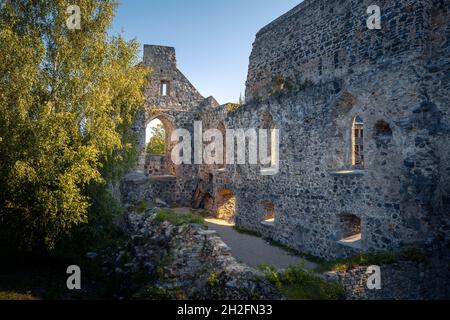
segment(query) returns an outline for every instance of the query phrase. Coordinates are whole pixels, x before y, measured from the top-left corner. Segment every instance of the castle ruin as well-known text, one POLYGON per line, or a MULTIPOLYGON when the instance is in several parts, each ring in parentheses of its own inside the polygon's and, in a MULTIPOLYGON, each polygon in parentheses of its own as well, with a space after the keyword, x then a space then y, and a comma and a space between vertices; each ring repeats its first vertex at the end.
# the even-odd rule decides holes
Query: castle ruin
POLYGON ((246 103, 238 108, 218 104, 214 97, 204 98, 177 68, 174 48, 148 45, 144 46, 144 64, 153 68, 151 83, 146 92, 146 113, 136 122, 141 150, 145 150, 145 127, 156 118, 163 123, 167 136, 165 156, 141 155, 139 167, 148 174, 150 185, 146 199, 161 199, 170 204, 208 209, 221 218, 235 222, 238 227, 255 232, 302 252, 326 258, 345 257, 361 251, 398 249, 408 245, 423 245, 450 238, 450 123, 449 101, 450 81, 449 41, 450 29, 450 0, 376 0, 382 11, 382 30, 371 30, 366 26, 367 10, 373 0, 305 0, 301 4, 263 28, 258 33, 251 52, 246 89, 246 103), (228 128, 276 128, 280 130, 280 148, 279 171, 277 175, 260 175, 261 166, 251 165, 175 165, 171 160, 171 132, 178 127, 194 132, 194 121, 202 121, 205 128, 216 128, 224 132, 228 128))

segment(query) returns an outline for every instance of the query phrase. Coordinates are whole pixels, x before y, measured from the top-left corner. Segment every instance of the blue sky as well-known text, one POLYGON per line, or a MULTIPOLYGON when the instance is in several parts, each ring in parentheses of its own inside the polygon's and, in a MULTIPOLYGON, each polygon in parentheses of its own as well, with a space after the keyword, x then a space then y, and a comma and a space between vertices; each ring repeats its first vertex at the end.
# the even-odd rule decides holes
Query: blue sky
POLYGON ((112 30, 115 33, 121 33, 128 39, 136 38, 141 44, 152 44, 174 46, 177 51, 177 59, 179 68, 205 97, 212 95, 221 103, 232 102, 237 102, 240 94, 244 92, 248 66, 248 60, 256 33, 259 29, 297 5, 302 0, 121 0, 112 30))

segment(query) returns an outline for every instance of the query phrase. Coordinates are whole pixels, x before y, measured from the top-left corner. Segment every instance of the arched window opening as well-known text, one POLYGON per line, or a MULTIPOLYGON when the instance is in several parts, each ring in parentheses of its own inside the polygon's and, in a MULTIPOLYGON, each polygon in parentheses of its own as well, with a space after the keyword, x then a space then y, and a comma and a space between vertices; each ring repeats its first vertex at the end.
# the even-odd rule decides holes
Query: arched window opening
POLYGON ((176 171, 175 165, 171 159, 171 152, 174 145, 170 140, 171 135, 174 129, 172 120, 165 115, 161 115, 150 119, 146 126, 145 135, 145 151, 143 156, 145 159, 145 163, 144 168, 146 173, 150 175, 175 175, 176 171))
POLYGON ((147 125, 146 130, 146 150, 147 154, 163 156, 165 154, 166 146, 166 134, 164 126, 162 122, 158 119, 154 119, 147 125))
POLYGON ((361 117, 357 116, 354 119, 352 127, 352 165, 358 168, 363 168, 365 163, 364 154, 364 123, 361 117))

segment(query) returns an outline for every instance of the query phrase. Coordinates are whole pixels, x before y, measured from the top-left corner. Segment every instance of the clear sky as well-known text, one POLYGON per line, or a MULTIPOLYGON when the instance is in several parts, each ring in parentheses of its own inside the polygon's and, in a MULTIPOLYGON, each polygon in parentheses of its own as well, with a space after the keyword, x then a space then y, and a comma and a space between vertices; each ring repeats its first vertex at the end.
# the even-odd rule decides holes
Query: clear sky
POLYGON ((141 44, 150 44, 174 46, 177 52, 178 67, 205 97, 212 95, 221 103, 234 102, 238 101, 240 93, 244 93, 250 52, 257 31, 270 22, 299 4, 303 0, 121 0, 113 27, 113 33, 121 33, 128 39, 136 38, 141 44))

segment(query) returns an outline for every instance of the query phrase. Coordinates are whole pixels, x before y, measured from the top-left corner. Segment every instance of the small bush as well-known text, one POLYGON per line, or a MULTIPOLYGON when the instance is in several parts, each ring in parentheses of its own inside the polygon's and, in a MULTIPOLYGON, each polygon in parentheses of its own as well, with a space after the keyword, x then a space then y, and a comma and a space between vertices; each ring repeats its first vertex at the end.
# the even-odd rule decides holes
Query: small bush
POLYGON ((174 211, 166 209, 162 209, 157 212, 155 220, 160 222, 167 221, 175 225, 180 225, 193 223, 195 224, 204 225, 204 220, 202 217, 195 215, 191 213, 179 214, 174 212, 174 211))
POLYGON ((227 111, 228 112, 230 113, 235 111, 241 107, 241 105, 240 104, 232 103, 227 103, 225 107, 227 111))
POLYGON ((257 104, 261 103, 263 100, 264 99, 260 96, 256 94, 253 94, 252 97, 253 102, 255 102, 257 104))
POLYGON ((279 97, 286 93, 287 92, 300 92, 314 85, 314 83, 308 79, 300 83, 295 83, 290 79, 289 78, 285 80, 282 78, 277 77, 275 81, 275 84, 273 88, 269 92, 269 96, 275 97, 279 97))
POLYGON ((142 214, 146 212, 149 208, 149 206, 146 200, 142 199, 135 207, 134 210, 138 213, 142 214))
POLYGON ((208 283, 210 286, 211 287, 215 287, 217 285, 218 281, 219 275, 216 271, 212 272, 208 278, 208 283))
POLYGON ((323 280, 316 274, 314 272, 305 270, 303 263, 298 265, 289 267, 284 273, 278 272, 275 268, 265 265, 260 266, 259 269, 265 274, 268 281, 273 285, 280 289, 287 298, 294 300, 336 300, 344 298, 344 291, 340 284, 328 282, 323 280))
POLYGON ((265 274, 266 278, 269 282, 271 284, 279 289, 283 288, 282 287, 282 284, 280 280, 279 275, 277 271, 274 267, 264 264, 259 266, 258 265, 258 270, 259 270, 265 274))

